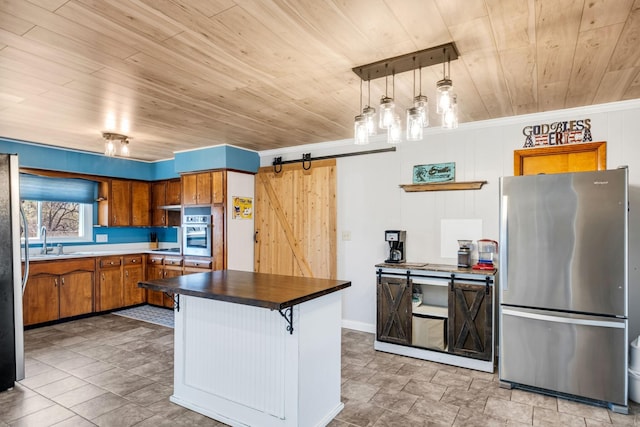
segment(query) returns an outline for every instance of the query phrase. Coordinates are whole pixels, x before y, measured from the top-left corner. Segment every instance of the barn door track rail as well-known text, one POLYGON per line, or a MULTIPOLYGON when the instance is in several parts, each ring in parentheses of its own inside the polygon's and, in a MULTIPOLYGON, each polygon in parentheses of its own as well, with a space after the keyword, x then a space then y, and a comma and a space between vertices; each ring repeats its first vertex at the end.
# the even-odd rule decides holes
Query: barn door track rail
POLYGON ((310 153, 303 153, 301 159, 289 160, 283 161, 281 156, 275 157, 272 163, 274 171, 277 174, 282 171, 282 165, 301 162, 304 170, 310 170, 312 159, 317 161, 337 158, 371 154, 387 152, 395 152, 397 147, 390 147, 388 148, 362 151, 323 156, 312 158, 310 153))

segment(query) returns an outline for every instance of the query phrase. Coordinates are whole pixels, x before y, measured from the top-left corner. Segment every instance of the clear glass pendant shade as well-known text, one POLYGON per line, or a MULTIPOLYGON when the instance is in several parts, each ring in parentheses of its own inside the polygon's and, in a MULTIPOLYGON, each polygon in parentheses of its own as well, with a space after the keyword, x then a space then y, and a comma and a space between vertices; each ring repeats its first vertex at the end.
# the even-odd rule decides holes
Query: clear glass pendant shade
POLYGON ((425 128, 429 126, 429 113, 428 98, 423 95, 419 95, 414 98, 414 107, 418 109, 420 113, 422 120, 422 126, 425 128))
POLYGON ((420 108, 412 107, 407 110, 406 119, 406 139, 409 141, 417 141, 423 139, 423 120, 420 108))
POLYGON ((451 95, 451 102, 449 108, 443 112, 442 117, 442 127, 448 129, 453 129, 458 127, 458 112, 457 99, 456 95, 451 95))
POLYGON ((365 145, 369 143, 369 135, 368 131, 366 118, 361 115, 356 115, 354 121, 354 143, 357 145, 365 145))
POLYGON ((375 136, 377 133, 377 124, 375 118, 376 109, 366 105, 362 112, 362 115, 366 121, 366 124, 369 136, 375 136))
POLYGON ((382 97, 379 109, 380 109, 379 116, 379 129, 389 129, 393 122, 396 114, 395 111, 395 104, 392 98, 386 96, 382 97))
POLYGON ((121 142, 120 152, 120 156, 124 157, 128 157, 130 156, 130 152, 128 142, 127 140, 121 142))
POLYGON ((115 156, 116 152, 116 148, 114 143, 112 140, 109 140, 105 141, 105 153, 104 151, 105 156, 109 156, 110 157, 115 156))
POLYGON ((391 121, 391 123, 388 129, 387 142, 391 144, 397 144, 401 142, 402 130, 400 117, 396 114, 391 121))
POLYGON ((437 113, 440 114, 444 113, 451 105, 452 91, 452 81, 446 78, 437 82, 437 113))

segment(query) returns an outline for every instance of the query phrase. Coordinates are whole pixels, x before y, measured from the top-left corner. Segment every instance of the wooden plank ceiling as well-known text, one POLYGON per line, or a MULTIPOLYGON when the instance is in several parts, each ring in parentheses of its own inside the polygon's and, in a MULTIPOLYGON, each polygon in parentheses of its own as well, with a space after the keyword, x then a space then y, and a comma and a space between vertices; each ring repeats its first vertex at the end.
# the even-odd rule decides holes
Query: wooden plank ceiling
MULTIPOLYGON (((95 152, 103 152, 102 130, 129 134, 133 158, 148 160, 173 158, 173 152, 225 143, 256 150, 351 138, 353 118, 358 112, 360 81, 350 68, 453 41, 461 57, 451 63, 451 76, 460 104, 460 123, 528 113, 640 98, 640 0, 108 0, 0 0, 0 136, 95 152)), ((443 77, 441 65, 422 69, 422 92, 430 98, 432 125, 441 123, 434 111, 435 82, 443 77)), ((412 97, 412 72, 395 76, 395 102, 404 110, 412 97)), ((376 107, 385 90, 384 78, 371 81, 371 104, 376 107)))

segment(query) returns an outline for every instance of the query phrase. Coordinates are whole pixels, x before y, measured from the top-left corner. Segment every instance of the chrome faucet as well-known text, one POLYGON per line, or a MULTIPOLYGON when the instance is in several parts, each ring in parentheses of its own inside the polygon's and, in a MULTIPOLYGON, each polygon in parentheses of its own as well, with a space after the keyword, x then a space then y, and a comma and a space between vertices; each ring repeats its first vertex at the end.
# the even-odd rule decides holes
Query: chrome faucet
POLYGON ((43 246, 41 252, 41 254, 46 254, 53 249, 48 249, 47 246, 47 231, 46 226, 43 225, 40 231, 43 242, 43 246))

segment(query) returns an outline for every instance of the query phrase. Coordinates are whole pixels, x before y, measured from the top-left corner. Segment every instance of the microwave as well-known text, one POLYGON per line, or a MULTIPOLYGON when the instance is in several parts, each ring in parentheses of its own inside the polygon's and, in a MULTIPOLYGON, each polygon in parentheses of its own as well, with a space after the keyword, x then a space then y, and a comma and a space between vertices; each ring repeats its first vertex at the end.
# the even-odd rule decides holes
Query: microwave
POLYGON ((184 215, 182 224, 183 236, 182 242, 183 246, 183 255, 212 257, 212 240, 211 219, 211 215, 184 215))

